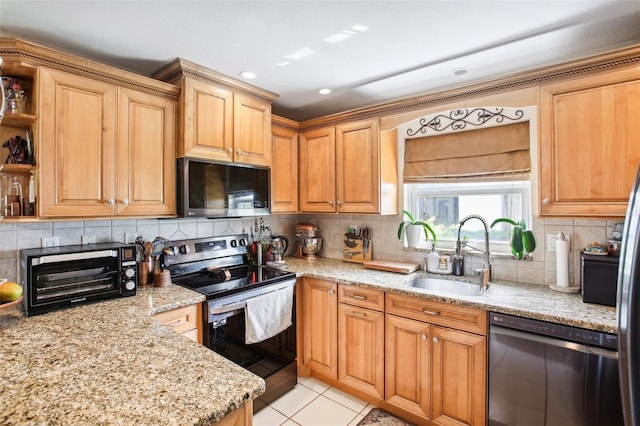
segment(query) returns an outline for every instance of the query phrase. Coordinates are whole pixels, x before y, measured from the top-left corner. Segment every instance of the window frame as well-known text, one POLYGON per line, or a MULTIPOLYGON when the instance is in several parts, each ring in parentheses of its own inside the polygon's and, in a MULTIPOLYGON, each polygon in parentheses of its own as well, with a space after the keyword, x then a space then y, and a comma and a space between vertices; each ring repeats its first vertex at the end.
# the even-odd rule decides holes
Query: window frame
MULTIPOLYGON (((441 197, 467 195, 491 195, 520 194, 522 202, 521 209, 523 218, 514 218, 508 214, 504 216, 517 220, 524 219, 529 226, 532 222, 531 179, 523 176, 508 182, 502 179, 479 182, 443 182, 407 183, 403 184, 404 190, 405 209, 411 212, 418 221, 420 215, 416 216, 419 206, 418 197, 427 196, 436 196, 441 197), (421 186, 426 188, 417 188, 421 186)), ((497 241, 491 240, 491 228, 490 233, 490 249, 492 253, 498 253, 511 254, 509 241, 497 241)), ((437 247, 443 249, 455 249, 456 239, 443 239, 438 236, 437 247)), ((484 250, 484 240, 470 239, 469 243, 474 249, 484 250)), ((418 247, 429 249, 427 242, 422 234, 418 247)), ((497 218, 485 217, 488 226, 497 218)), ((464 227, 461 232, 464 234, 464 227)))

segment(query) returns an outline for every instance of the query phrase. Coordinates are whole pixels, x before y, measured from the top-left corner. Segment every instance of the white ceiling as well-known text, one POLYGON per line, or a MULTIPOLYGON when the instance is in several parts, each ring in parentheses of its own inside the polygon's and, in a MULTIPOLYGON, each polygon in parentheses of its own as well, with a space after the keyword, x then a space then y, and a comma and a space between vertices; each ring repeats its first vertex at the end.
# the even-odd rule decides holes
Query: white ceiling
POLYGON ((63 1, 1 0, 0 5, 0 36, 16 37, 74 53, 143 74, 149 75, 178 56, 238 79, 241 71, 254 71, 258 76, 249 83, 281 95, 272 108, 275 114, 298 120, 302 120, 490 79, 640 43, 640 0, 596 0, 410 1, 292 1, 157 0, 153 1, 63 1), (452 76, 452 70, 465 67, 470 71, 464 76, 452 76), (326 87, 333 91, 324 97, 316 91, 326 87), (329 42, 332 37, 342 41, 329 42))

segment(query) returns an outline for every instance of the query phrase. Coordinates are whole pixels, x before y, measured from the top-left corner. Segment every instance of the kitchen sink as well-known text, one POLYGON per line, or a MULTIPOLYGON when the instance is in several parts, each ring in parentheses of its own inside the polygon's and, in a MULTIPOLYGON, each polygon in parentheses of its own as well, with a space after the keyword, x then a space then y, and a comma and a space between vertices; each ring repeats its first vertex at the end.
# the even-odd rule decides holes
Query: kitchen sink
POLYGON ((462 281, 424 277, 417 277, 407 282, 407 286, 415 288, 424 289, 440 293, 446 293, 455 295, 472 296, 481 295, 481 288, 479 283, 471 283, 462 281))

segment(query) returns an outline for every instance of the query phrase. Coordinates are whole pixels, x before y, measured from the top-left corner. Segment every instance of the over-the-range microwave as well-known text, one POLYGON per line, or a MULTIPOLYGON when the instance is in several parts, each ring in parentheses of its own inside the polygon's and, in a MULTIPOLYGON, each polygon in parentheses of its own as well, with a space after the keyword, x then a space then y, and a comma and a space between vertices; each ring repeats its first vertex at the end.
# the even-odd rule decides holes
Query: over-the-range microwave
POLYGON ((270 215, 270 169, 266 167, 260 167, 236 164, 210 162, 205 160, 186 158, 178 158, 177 163, 177 169, 178 215, 182 217, 204 217, 213 218, 270 215))

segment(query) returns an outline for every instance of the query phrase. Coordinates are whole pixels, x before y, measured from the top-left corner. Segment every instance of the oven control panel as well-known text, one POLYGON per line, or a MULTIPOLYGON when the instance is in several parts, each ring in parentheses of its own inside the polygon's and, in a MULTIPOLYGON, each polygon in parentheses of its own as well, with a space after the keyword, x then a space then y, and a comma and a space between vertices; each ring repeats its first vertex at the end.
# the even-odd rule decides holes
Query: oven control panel
POLYGON ((208 260, 237 255, 242 255, 247 252, 248 238, 247 234, 232 235, 172 241, 165 243, 165 249, 163 253, 163 265, 168 266, 199 261, 208 260))

